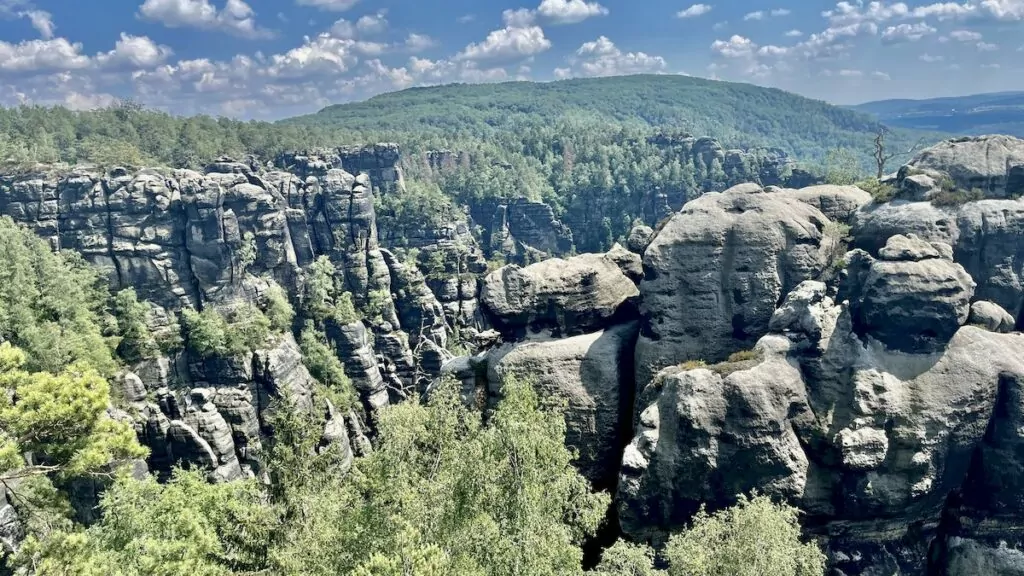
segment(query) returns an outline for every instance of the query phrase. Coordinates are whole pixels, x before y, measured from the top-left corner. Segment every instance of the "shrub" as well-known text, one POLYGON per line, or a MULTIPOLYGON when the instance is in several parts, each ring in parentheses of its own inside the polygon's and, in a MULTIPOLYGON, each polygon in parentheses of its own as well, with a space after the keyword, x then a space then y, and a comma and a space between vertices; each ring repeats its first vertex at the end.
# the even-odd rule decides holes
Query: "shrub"
POLYGON ((240 269, 243 273, 249 269, 256 261, 258 257, 258 250, 255 237, 252 232, 246 232, 243 236, 241 245, 237 248, 236 256, 240 269))
POLYGON ((373 323, 378 324, 384 321, 384 315, 389 309, 392 304, 390 294, 385 290, 375 290, 369 292, 367 302, 365 308, 365 316, 373 323))
POLYGON ((346 374, 343 365, 323 334, 315 329, 311 322, 307 322, 301 333, 299 345, 303 353, 303 361, 312 376, 324 387, 323 391, 329 400, 338 408, 343 411, 355 406, 357 397, 351 381, 346 374))
POLYGON ((882 204, 893 200, 896 194, 896 188, 890 184, 884 183, 875 179, 868 179, 858 182, 856 185, 863 190, 869 193, 876 204, 882 204))
POLYGON ((960 206, 969 202, 978 201, 984 199, 984 192, 977 188, 968 191, 961 189, 955 189, 949 190, 944 188, 933 195, 930 200, 933 205, 939 207, 953 207, 960 206))
POLYGON ((683 370, 693 370, 707 367, 707 363, 703 360, 691 360, 682 363, 678 366, 683 370))
POLYGON ((190 349, 202 357, 219 356, 238 356, 264 346, 270 334, 271 322, 260 310, 250 305, 239 305, 223 313, 213 308, 207 308, 200 312, 187 308, 182 311, 182 316, 187 343, 190 349))
POLYGON ((269 287, 265 294, 264 311, 272 329, 278 332, 290 332, 293 319, 295 314, 285 292, 280 286, 275 283, 271 282, 269 287))
POLYGON ((775 504, 766 496, 756 496, 751 499, 742 496, 735 506, 710 515, 702 509, 694 519, 690 528, 670 539, 666 550, 670 576, 822 576, 825 571, 825 556, 815 543, 802 543, 797 509, 784 504, 775 504))
POLYGON ((333 314, 334 319, 340 324, 345 325, 357 322, 362 319, 355 306, 352 294, 346 291, 341 293, 337 296, 333 314))
POLYGON ((601 561, 595 569, 590 572, 594 576, 665 576, 666 572, 654 568, 654 551, 650 546, 630 543, 621 540, 602 552, 601 561))
POLYGON ((728 363, 737 363, 750 361, 760 359, 760 353, 755 350, 748 350, 736 352, 730 355, 727 360, 728 363))

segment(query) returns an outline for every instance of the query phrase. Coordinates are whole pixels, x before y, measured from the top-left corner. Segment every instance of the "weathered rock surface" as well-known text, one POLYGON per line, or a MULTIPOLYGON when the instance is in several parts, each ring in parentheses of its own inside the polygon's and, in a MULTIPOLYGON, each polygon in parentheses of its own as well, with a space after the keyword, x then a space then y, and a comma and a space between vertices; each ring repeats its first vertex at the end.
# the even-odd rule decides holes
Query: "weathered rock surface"
POLYGON ((854 252, 849 258, 850 280, 840 293, 840 299, 849 299, 856 330, 877 339, 891 349, 914 353, 929 352, 941 349, 968 319, 975 283, 962 266, 947 258, 951 251, 948 245, 928 243, 914 235, 892 237, 880 252, 877 260, 863 252, 854 252))
MULTIPOLYGON (((1024 140, 1004 135, 954 138, 940 143, 923 151, 910 161, 900 175, 903 179, 919 177, 922 171, 927 178, 948 176, 958 188, 967 190, 980 189, 987 198, 1014 198, 1024 195, 1024 140)), ((930 183, 913 180, 913 185, 921 189, 927 189, 930 183)))
POLYGON ((606 255, 588 254, 566 259, 551 259, 523 268, 513 265, 504 267, 490 274, 485 278, 480 298, 485 310, 496 327, 509 333, 528 328, 552 328, 560 335, 572 335, 600 329, 609 325, 628 308, 639 292, 636 286, 622 271, 614 259, 606 255))
POLYGON ((637 385, 643 387, 659 369, 688 360, 718 361, 739 350, 748 349, 768 331, 768 323, 777 305, 800 281, 817 278, 828 268, 838 240, 823 233, 830 222, 819 210, 784 193, 765 193, 756 185, 743 185, 722 193, 709 194, 687 204, 681 212, 672 217, 648 247, 644 257, 645 278, 641 284, 643 325, 636 355, 637 385))
POLYGON ((621 452, 630 424, 632 408, 632 353, 639 326, 637 321, 589 334, 563 339, 552 339, 542 334, 514 344, 507 344, 488 353, 486 359, 487 388, 490 398, 500 397, 500 388, 505 377, 518 376, 532 382, 540 395, 566 402, 567 444, 579 453, 577 464, 582 473, 602 490, 615 486, 621 452))
MULTIPOLYGON (((800 285, 772 317, 769 333, 756 345, 761 357, 757 366, 734 372, 721 365, 699 370, 666 369, 641 393, 641 416, 634 439, 625 451, 618 495, 620 517, 626 533, 658 539, 683 525, 690 512, 703 501, 714 507, 730 504, 736 495, 754 490, 790 500, 803 508, 810 531, 825 536, 833 574, 924 574, 940 568, 929 564, 929 545, 950 545, 954 562, 962 537, 985 542, 985 562, 1003 562, 981 520, 1016 488, 978 490, 974 486, 997 487, 1006 472, 1016 469, 1019 434, 1013 427, 1020 419, 1015 386, 1024 376, 1024 336, 997 334, 969 326, 960 327, 942 346, 909 353, 857 333, 853 307, 831 301, 824 283, 806 282, 800 285), (959 518, 951 534, 944 526, 949 514, 959 518), (950 495, 960 496, 965 505, 949 507, 950 495)), ((937 296, 933 282, 919 282, 903 267, 942 263, 945 276, 959 276, 948 259, 933 256, 922 260, 888 260, 875 273, 889 276, 910 300, 915 284, 923 301, 937 296)), ((933 320, 906 312, 911 302, 894 306, 910 335, 933 320)), ((893 244, 889 255, 919 257, 927 246, 906 238, 893 244)), ((1001 534, 1016 534, 1021 521, 1013 519, 1000 524, 1001 534)))
POLYGON ((973 325, 979 326, 994 332, 1004 333, 1008 333, 1014 330, 1016 322, 1013 316, 1001 307, 991 302, 983 301, 978 301, 971 305, 970 313, 968 322, 973 325))

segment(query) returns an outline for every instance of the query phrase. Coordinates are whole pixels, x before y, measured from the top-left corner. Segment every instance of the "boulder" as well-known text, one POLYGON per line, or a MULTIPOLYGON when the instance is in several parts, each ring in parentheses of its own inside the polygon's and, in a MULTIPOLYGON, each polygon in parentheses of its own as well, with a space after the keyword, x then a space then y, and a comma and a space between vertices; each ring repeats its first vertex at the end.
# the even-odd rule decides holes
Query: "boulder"
POLYGON ((851 273, 840 295, 840 299, 849 299, 856 328, 862 335, 869 335, 894 350, 916 353, 940 350, 968 319, 975 283, 963 267, 949 259, 950 247, 942 245, 935 246, 913 235, 892 237, 881 251, 877 260, 862 252, 856 252, 849 258, 851 273))
POLYGON ((869 193, 855 186, 825 185, 817 185, 799 189, 787 189, 777 193, 800 201, 816 208, 828 218, 834 222, 849 223, 856 211, 871 202, 872 198, 869 193))
MULTIPOLYGON (((532 383, 541 396, 566 402, 566 443, 578 452, 577 468, 599 489, 609 489, 615 486, 622 445, 627 437, 632 408, 632 352, 639 326, 636 321, 589 334, 563 339, 555 339, 538 335, 521 342, 494 349, 487 354, 486 369, 489 393, 492 398, 500 398, 501 386, 506 376, 519 376, 532 383)), ((475 369, 471 368, 462 370, 472 373, 475 369)))
POLYGON ((672 217, 648 247, 644 257, 645 278, 641 284, 641 309, 644 321, 636 353, 637 385, 643 387, 659 369, 690 360, 718 361, 737 351, 749 349, 768 331, 768 321, 786 294, 804 280, 819 278, 828 267, 840 239, 825 233, 831 221, 816 208, 784 193, 763 193, 757 185, 745 185, 720 193, 707 194, 687 204, 681 212, 672 217))
POLYGON ((1008 313, 1005 309, 994 303, 986 301, 978 301, 971 305, 968 322, 973 325, 982 327, 993 332, 1006 333, 1012 332, 1015 328, 1016 322, 1013 316, 1008 313))
POLYGON ((940 143, 921 152, 907 164, 908 169, 901 172, 912 177, 919 171, 946 176, 951 179, 957 188, 967 190, 980 189, 987 198, 1015 198, 1024 194, 1024 141, 1013 136, 992 135, 986 136, 953 138, 940 143))
POLYGON ((536 329, 549 328, 564 336, 585 333, 609 326, 625 313, 639 293, 637 287, 622 271, 616 261, 606 255, 588 254, 565 259, 551 259, 523 268, 513 265, 504 267, 488 275, 484 280, 480 298, 486 312, 496 327, 505 332, 515 332, 530 328, 536 329))
POLYGON ((653 239, 655 232, 651 227, 644 225, 640 225, 632 228, 627 239, 627 247, 630 251, 640 255, 644 253, 653 239))

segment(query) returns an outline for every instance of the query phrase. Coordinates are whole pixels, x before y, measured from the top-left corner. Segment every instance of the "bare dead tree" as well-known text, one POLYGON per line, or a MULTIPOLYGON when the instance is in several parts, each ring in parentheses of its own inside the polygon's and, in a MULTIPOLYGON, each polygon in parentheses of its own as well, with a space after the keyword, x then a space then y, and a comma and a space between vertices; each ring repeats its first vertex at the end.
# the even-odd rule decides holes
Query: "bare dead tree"
MULTIPOLYGON (((889 132, 888 128, 882 126, 876 132, 874 143, 874 156, 877 166, 877 179, 880 180, 884 177, 886 164, 899 154, 895 152, 887 154, 886 149, 885 140, 886 136, 889 132)), ((908 155, 912 154, 920 145, 924 139, 922 136, 905 154, 908 155)))

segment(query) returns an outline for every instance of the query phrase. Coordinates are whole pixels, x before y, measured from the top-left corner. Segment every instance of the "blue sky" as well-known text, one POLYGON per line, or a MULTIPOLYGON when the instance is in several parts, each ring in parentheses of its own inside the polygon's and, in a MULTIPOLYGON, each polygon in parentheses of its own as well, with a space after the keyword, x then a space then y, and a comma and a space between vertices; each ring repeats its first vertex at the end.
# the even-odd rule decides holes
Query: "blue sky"
POLYGON ((806 0, 641 0, 245 0, 0 0, 0 103, 64 104, 74 108, 97 107, 129 95, 146 105, 182 114, 198 113, 272 119, 314 111, 326 105, 417 85, 649 73, 683 74, 773 86, 843 104, 893 97, 922 97, 1024 89, 1024 0, 971 0, 931 2, 841 2, 806 0))

